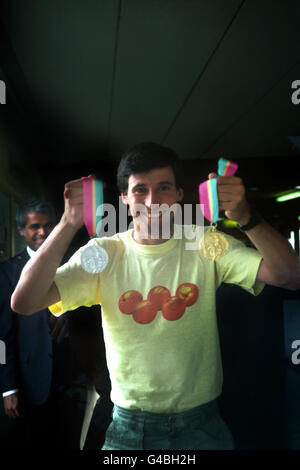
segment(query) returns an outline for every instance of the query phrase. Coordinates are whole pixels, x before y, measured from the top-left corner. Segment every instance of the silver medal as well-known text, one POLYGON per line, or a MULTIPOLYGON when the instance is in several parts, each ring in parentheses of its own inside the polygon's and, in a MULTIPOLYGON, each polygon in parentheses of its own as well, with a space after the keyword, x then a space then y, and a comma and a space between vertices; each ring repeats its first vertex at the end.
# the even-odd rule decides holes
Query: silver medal
POLYGON ((86 247, 81 254, 81 263, 82 267, 85 271, 89 273, 94 274, 101 272, 105 269, 108 263, 108 255, 105 249, 99 246, 94 245, 86 247))

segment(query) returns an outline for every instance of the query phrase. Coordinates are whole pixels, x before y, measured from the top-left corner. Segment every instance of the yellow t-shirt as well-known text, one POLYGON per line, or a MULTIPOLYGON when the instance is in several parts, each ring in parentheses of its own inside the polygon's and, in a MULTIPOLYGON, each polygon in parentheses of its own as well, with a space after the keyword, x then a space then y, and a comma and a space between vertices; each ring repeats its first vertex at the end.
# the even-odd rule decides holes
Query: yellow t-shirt
POLYGON ((184 411, 213 400, 221 394, 223 377, 215 307, 215 291, 222 282, 237 284, 256 296, 262 289, 263 285, 255 281, 262 256, 255 250, 248 248, 234 238, 224 234, 229 245, 228 250, 219 261, 210 261, 198 250, 186 249, 186 239, 171 239, 159 245, 140 245, 132 239, 132 230, 109 237, 92 239, 87 245, 99 245, 106 250, 109 260, 105 269, 99 274, 89 274, 81 268, 80 256, 85 247, 80 248, 67 263, 58 269, 55 280, 62 301, 49 308, 55 315, 84 306, 101 304, 103 329, 106 347, 107 360, 112 386, 112 401, 119 406, 129 409, 138 409, 160 413, 174 413, 184 411))

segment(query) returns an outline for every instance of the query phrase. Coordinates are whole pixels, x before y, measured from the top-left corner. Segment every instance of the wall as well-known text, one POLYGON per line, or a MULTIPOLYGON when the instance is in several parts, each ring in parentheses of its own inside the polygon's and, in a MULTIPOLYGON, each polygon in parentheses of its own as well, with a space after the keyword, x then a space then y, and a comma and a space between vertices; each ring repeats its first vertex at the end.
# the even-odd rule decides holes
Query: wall
POLYGON ((12 256, 18 251, 23 248, 23 242, 16 230, 14 221, 16 205, 22 201, 31 197, 45 197, 45 191, 41 179, 33 167, 29 164, 24 151, 7 132, 0 128, 0 261, 12 256))

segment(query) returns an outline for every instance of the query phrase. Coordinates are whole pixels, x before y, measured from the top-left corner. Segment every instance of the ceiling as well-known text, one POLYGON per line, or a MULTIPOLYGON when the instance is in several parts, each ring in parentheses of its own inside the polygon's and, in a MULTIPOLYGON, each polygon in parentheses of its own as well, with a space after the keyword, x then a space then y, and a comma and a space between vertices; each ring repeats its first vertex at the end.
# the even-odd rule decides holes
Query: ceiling
POLYGON ((62 180, 92 171, 112 175, 122 152, 140 141, 155 141, 171 147, 186 161, 187 175, 198 181, 206 177, 206 170, 215 169, 217 159, 222 156, 236 160, 247 183, 265 194, 300 185, 300 174, 295 170, 300 154, 300 145, 288 137, 300 135, 300 106, 292 103, 292 82, 300 78, 300 0, 71 0, 1 0, 1 71, 6 83, 8 96, 5 120, 18 129, 18 135, 28 143, 28 158, 44 175, 55 174, 62 180))

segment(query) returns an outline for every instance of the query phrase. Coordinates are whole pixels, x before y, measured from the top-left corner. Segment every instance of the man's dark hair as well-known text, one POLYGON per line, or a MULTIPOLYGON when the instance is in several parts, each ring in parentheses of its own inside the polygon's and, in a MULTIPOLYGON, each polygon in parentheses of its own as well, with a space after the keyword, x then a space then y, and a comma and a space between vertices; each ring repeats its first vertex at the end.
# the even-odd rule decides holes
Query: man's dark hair
POLYGON ((42 213, 45 214, 49 214, 51 222, 55 223, 56 217, 55 211, 53 206, 50 202, 42 200, 36 199, 29 199, 20 204, 17 208, 16 213, 16 222, 17 226, 21 227, 21 229, 25 229, 26 221, 25 219, 27 214, 34 212, 42 213))
POLYGON ((173 169, 177 189, 181 188, 180 180, 179 159, 175 151, 156 143, 147 142, 138 144, 126 151, 123 155, 120 162, 117 173, 117 182, 120 193, 126 194, 128 189, 128 180, 130 176, 136 173, 141 173, 169 166, 173 169))

